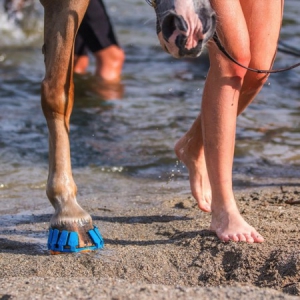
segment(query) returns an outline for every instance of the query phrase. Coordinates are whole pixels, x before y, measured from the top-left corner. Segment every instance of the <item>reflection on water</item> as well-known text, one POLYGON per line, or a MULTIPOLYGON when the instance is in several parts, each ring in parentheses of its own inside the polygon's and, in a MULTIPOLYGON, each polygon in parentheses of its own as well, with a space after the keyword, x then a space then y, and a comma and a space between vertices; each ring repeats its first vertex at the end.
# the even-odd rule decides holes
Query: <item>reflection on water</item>
MULTIPOLYGON (((120 41, 126 53, 122 84, 113 86, 104 86, 89 74, 82 76, 75 76, 75 105, 71 120, 71 132, 72 164, 75 170, 85 169, 86 182, 90 182, 89 171, 97 170, 96 175, 102 173, 117 173, 123 176, 135 176, 160 180, 187 178, 186 169, 177 163, 173 150, 174 143, 189 127, 199 111, 202 91, 208 67, 207 57, 203 55, 199 60, 176 60, 161 51, 155 33, 155 17, 152 9, 141 0, 131 0, 123 1, 111 0, 106 3, 120 41)), ((2 193, 3 197, 15 195, 19 197, 21 193, 18 189, 23 186, 31 189, 33 182, 43 191, 46 178, 48 150, 46 125, 40 106, 40 83, 44 74, 43 57, 41 53, 42 39, 42 10, 39 4, 25 16, 27 27, 24 32, 16 25, 5 21, 3 11, 0 11, 0 163, 0 191, 11 191, 2 193)), ((300 164, 300 111, 299 107, 300 93, 300 68, 287 72, 272 75, 263 90, 254 102, 238 120, 235 171, 236 182, 242 184, 260 176, 298 176, 298 169, 284 166, 296 166, 300 164)), ((287 1, 281 38, 288 44, 300 48, 300 1, 287 1)), ((279 52, 275 65, 276 69, 295 63, 298 58, 279 52)), ((89 67, 92 74, 94 65, 89 67)))
MULTIPOLYGON (((92 99, 94 100, 98 98, 98 100, 118 100, 122 99, 124 96, 124 90, 125 88, 123 82, 113 83, 108 83, 104 82, 99 78, 88 73, 89 74, 81 75, 74 74, 75 93, 76 97, 76 104, 75 102, 77 108, 82 107, 88 105, 89 100, 92 99)), ((96 104, 100 109, 99 101, 97 101, 96 104)))

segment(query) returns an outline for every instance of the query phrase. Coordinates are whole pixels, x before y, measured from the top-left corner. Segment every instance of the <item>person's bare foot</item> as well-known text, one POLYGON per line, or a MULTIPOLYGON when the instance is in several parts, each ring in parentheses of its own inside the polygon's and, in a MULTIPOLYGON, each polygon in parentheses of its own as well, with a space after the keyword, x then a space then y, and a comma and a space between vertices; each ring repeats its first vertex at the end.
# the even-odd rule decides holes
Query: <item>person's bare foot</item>
POLYGON ((212 210, 212 219, 210 227, 210 230, 215 232, 221 241, 227 242, 230 241, 238 242, 257 243, 261 243, 265 240, 254 228, 247 223, 241 215, 234 201, 234 199, 231 204, 226 206, 222 206, 214 207, 217 205, 213 205, 212 210))
POLYGON ((204 151, 200 137, 194 138, 200 135, 194 135, 194 137, 190 137, 189 131, 177 142, 174 148, 176 154, 179 160, 183 162, 187 168, 189 172, 189 178, 191 190, 193 196, 196 200, 200 209, 205 212, 211 212, 211 188, 210 183, 207 172, 205 160, 204 151))

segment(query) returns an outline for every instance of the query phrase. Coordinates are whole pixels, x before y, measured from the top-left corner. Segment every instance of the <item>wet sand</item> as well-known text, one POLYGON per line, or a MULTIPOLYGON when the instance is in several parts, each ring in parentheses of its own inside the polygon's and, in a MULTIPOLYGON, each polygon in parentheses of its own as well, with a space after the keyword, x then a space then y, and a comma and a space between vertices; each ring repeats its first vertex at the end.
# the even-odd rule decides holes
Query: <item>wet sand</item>
POLYGON ((214 234, 208 231, 210 215, 199 211, 195 202, 188 193, 187 183, 164 185, 157 183, 123 178, 122 182, 111 180, 111 192, 90 194, 86 197, 79 195, 80 203, 91 213, 105 240, 105 250, 84 254, 50 256, 46 249, 47 229, 52 210, 45 197, 30 207, 30 201, 26 201, 26 211, 15 213, 13 207, 1 211, 0 224, 0 299, 179 299, 298 299, 300 294, 300 236, 299 232, 300 208, 298 204, 287 204, 293 201, 299 201, 300 188, 284 186, 252 188, 236 191, 236 198, 243 216, 264 235, 266 241, 262 244, 228 243, 221 243, 214 234))

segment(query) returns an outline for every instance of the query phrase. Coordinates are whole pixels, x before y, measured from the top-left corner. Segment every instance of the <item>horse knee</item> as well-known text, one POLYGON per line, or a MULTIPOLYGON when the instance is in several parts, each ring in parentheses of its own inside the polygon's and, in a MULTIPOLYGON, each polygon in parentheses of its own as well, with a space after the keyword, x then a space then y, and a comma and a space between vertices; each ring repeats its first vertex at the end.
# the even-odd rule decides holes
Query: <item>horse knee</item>
POLYGON ((46 119, 64 119, 65 117, 71 111, 67 108, 74 102, 71 103, 70 100, 73 100, 73 93, 71 96, 66 92, 63 84, 57 80, 44 79, 41 86, 41 103, 43 112, 46 119))

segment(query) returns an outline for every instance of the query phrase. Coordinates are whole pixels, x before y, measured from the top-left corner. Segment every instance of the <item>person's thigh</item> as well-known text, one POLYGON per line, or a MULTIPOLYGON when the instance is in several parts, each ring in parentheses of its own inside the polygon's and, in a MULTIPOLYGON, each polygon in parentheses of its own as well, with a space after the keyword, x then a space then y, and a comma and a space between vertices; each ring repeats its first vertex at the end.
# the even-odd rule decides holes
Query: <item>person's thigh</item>
POLYGON ((262 69, 269 69, 271 66, 276 52, 279 35, 282 21, 284 0, 240 0, 241 6, 244 14, 248 29, 250 40, 251 61, 249 66, 262 69))

